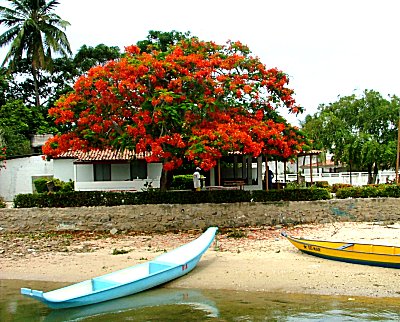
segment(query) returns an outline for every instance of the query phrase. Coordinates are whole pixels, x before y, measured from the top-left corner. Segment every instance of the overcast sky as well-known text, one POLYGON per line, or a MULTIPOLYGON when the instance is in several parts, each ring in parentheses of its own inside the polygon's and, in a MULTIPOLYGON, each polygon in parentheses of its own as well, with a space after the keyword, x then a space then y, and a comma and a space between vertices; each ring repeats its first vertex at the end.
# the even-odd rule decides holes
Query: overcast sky
MULTIPOLYGON (((101 43, 110 46, 118 46, 122 49, 126 46, 146 38, 149 30, 189 32, 203 40, 211 40, 221 44, 229 40, 238 40, 249 46, 252 52, 269 68, 276 67, 290 75, 290 87, 295 90, 297 104, 304 106, 305 111, 299 118, 304 119, 305 115, 315 113, 319 104, 337 101, 338 95, 344 96, 362 92, 365 88, 378 91, 383 95, 393 94, 400 95, 400 83, 398 79, 400 72, 400 1, 396 0, 250 0, 204 0, 200 1, 180 0, 149 0, 145 1, 123 0, 60 0, 56 11, 61 17, 71 23, 66 32, 74 53, 83 45, 95 46, 101 43)), ((295 117, 287 117, 291 123, 298 124, 295 117)))

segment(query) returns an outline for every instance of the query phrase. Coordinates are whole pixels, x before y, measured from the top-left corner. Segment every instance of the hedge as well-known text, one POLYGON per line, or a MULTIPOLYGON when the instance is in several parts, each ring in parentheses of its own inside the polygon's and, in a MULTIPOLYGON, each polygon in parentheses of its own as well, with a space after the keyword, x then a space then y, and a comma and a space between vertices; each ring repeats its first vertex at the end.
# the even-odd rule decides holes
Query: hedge
POLYGON ((342 199, 349 198, 370 198, 383 197, 387 197, 400 198, 400 186, 394 184, 390 185, 386 184, 382 184, 380 185, 373 185, 353 187, 343 188, 337 190, 336 194, 336 198, 342 199))
POLYGON ((14 208, 29 208, 36 207, 40 208, 51 207, 76 207, 132 205, 149 204, 187 204, 210 203, 262 202, 288 200, 296 201, 303 200, 314 200, 329 199, 330 197, 328 190, 320 188, 313 188, 309 189, 296 189, 260 191, 226 190, 202 191, 171 191, 163 192, 157 191, 131 192, 80 191, 27 194, 19 194, 14 199, 14 208))

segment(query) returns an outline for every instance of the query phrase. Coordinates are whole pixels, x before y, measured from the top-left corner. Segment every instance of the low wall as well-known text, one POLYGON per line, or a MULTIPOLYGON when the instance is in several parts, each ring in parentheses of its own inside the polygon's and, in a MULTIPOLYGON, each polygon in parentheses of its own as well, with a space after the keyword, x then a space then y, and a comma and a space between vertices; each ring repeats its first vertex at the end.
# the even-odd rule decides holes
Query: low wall
POLYGON ((135 231, 158 232, 199 229, 203 229, 210 226, 229 227, 295 224, 304 223, 323 223, 341 221, 380 221, 391 222, 400 220, 400 199, 394 198, 378 198, 376 199, 354 199, 318 201, 253 203, 218 204, 174 205, 137 205, 110 207, 49 208, 40 208, 18 209, 12 208, 0 209, 0 233, 13 232, 66 231, 72 230, 93 231, 135 231))

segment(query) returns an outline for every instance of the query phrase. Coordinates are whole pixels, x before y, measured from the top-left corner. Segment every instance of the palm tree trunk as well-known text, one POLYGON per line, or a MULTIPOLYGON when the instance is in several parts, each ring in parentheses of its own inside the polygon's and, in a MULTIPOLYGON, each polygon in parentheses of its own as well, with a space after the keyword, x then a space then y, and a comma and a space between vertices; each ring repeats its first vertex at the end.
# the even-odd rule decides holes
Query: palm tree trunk
POLYGON ((40 103, 39 88, 38 74, 36 69, 33 66, 32 68, 32 74, 34 83, 35 99, 35 105, 36 107, 40 107, 40 103))

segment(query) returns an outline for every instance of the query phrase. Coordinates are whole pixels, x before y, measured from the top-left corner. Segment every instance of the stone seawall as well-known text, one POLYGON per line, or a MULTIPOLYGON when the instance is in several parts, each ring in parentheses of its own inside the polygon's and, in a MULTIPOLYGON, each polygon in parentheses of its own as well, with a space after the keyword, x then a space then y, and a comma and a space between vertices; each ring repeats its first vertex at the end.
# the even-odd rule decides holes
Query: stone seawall
POLYGON ((342 221, 377 221, 392 222, 400 220, 400 199, 394 198, 377 198, 375 199, 350 199, 340 200, 336 199, 324 201, 285 202, 219 204, 169 205, 133 205, 110 207, 49 208, 32 208, 20 209, 12 208, 0 209, 0 233, 15 232, 68 231, 74 230, 87 231, 132 231, 161 232, 182 230, 203 229, 209 226, 219 226, 220 228, 250 226, 298 224, 303 223, 322 223, 342 221))

